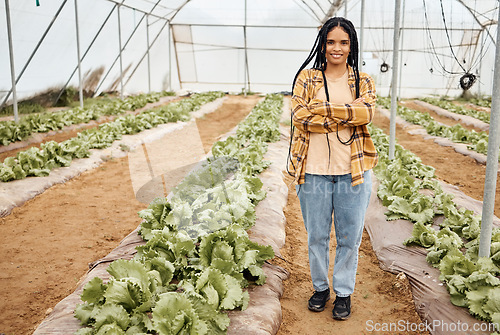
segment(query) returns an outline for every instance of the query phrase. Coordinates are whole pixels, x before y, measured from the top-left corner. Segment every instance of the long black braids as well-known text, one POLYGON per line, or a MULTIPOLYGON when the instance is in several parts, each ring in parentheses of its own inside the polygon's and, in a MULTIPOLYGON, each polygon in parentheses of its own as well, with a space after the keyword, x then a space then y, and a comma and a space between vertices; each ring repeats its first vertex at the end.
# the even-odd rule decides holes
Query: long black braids
MULTIPOLYGON (((329 32, 336 27, 340 27, 348 34, 350 42, 350 52, 347 59, 347 64, 352 67, 355 78, 355 93, 356 99, 360 97, 359 53, 359 47, 357 35, 355 28, 351 21, 341 17, 333 17, 326 21, 320 29, 310 53, 295 75, 292 86, 292 95, 298 77, 301 71, 307 67, 314 59, 313 69, 319 70, 323 72, 326 68, 327 63, 325 54, 327 38, 329 32)), ((291 115, 291 126, 289 149, 287 160, 293 165, 293 161, 291 159, 291 148, 294 132, 293 119, 292 121, 293 115, 291 115)), ((294 176, 289 170, 288 162, 286 167, 288 175, 294 176)), ((340 142, 347 144, 352 141, 353 135, 348 142, 340 142)), ((293 170, 296 170, 295 165, 293 170)))
POLYGON ((350 43, 350 51, 347 62, 353 69, 356 81, 356 99, 359 98, 359 85, 360 81, 359 70, 359 47, 357 35, 355 28, 352 22, 342 17, 333 17, 328 20, 321 28, 309 55, 299 69, 294 78, 292 86, 292 92, 300 72, 314 59, 313 69, 324 71, 326 68, 326 59, 325 52, 328 33, 336 27, 340 27, 349 35, 350 43))

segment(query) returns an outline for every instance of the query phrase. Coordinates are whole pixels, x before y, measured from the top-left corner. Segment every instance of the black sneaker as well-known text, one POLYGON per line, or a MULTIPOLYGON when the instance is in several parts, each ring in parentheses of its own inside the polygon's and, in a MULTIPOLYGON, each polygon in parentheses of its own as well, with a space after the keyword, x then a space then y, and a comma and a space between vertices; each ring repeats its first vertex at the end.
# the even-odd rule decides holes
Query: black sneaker
POLYGON ((308 305, 309 310, 317 312, 322 312, 325 308, 326 303, 330 298, 330 289, 327 289, 321 292, 315 291, 313 295, 309 300, 308 305))
POLYGON ((336 297, 332 314, 333 314, 333 318, 337 320, 345 320, 349 318, 351 313, 351 303, 350 296, 346 296, 348 297, 336 297))

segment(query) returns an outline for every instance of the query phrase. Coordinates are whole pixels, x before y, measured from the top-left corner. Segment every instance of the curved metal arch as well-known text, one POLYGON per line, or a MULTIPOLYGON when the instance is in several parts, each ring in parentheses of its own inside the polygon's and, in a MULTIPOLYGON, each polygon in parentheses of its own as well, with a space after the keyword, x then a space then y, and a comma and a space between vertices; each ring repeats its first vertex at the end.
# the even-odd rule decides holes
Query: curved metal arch
POLYGON ((169 18, 170 23, 180 11, 181 11, 184 6, 188 4, 191 0, 185 0, 174 12, 174 13, 170 19, 169 18))
POLYGON ((192 0, 186 0, 180 5, 177 8, 173 9, 171 7, 163 6, 159 5, 163 0, 158 1, 154 1, 144 0, 144 1, 153 5, 153 7, 149 10, 140 9, 135 6, 130 5, 126 3, 126 0, 105 0, 113 3, 130 9, 135 10, 143 14, 147 14, 150 17, 154 17, 160 20, 166 20, 170 22, 186 4, 192 0), (156 7, 161 7, 167 9, 172 9, 167 16, 161 16, 153 12, 156 7))
POLYGON ((338 11, 344 4, 345 3, 347 3, 347 0, 334 0, 333 2, 332 0, 330 7, 325 14, 325 16, 322 21, 322 23, 324 23, 338 11))
POLYGON ((495 46, 496 42, 494 38, 491 34, 488 28, 486 30, 487 26, 497 24, 499 22, 489 21, 485 24, 481 23, 477 17, 475 11, 470 7, 462 0, 455 0, 459 3, 470 12, 474 19, 482 29, 482 30, 486 31, 486 32, 492 41, 495 46))
POLYGON ((296 3, 301 2, 307 9, 301 7, 304 11, 315 19, 318 23, 323 24, 339 10, 341 6, 348 2, 345 0, 327 0, 330 4, 329 8, 326 10, 319 4, 317 0, 313 0, 316 5, 321 11, 323 15, 322 19, 309 4, 306 0, 295 0, 296 3))

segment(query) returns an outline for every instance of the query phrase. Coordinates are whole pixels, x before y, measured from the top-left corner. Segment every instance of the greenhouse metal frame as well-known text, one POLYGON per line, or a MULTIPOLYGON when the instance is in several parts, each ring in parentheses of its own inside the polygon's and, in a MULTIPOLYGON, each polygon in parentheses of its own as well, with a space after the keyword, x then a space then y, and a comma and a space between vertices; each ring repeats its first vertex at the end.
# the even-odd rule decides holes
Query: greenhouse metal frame
POLYGON ((361 70, 374 78, 379 96, 390 96, 389 159, 395 159, 397 106, 400 99, 433 96, 445 96, 453 98, 460 96, 491 96, 491 109, 479 248, 478 257, 490 257, 497 180, 500 140, 500 0, 372 0, 222 0, 215 3, 201 0, 89 0, 83 1, 5 0, 0 10, 6 14, 0 19, 0 30, 6 32, 0 36, 0 108, 13 106, 14 122, 19 122, 18 103, 46 93, 56 103, 68 89, 77 89, 80 106, 84 105, 84 98, 112 94, 122 98, 144 92, 175 91, 176 98, 198 92, 217 90, 236 94, 275 93, 290 94, 292 82, 297 70, 309 53, 319 27, 332 16, 345 16, 353 22, 359 35, 361 70))
MULTIPOLYGON (((365 1, 331 0, 219 1, 215 3, 197 0, 103 0, 47 2, 42 0, 24 0, 13 2, 5 0, 3 8, 1 47, 0 95, 1 105, 12 104, 16 121, 18 100, 26 99, 49 89, 58 90, 58 99, 66 87, 78 87, 81 106, 84 90, 96 96, 102 93, 117 91, 121 97, 127 94, 165 90, 185 92, 218 89, 233 92, 289 92, 294 73, 309 51, 318 27, 331 16, 344 16, 352 20, 359 32, 362 68, 376 79, 379 94, 391 96, 393 107, 399 98, 434 94, 456 96, 466 91, 479 95, 491 95, 493 99, 490 136, 487 171, 483 217, 483 222, 491 222, 498 164, 498 132, 499 86, 498 25, 499 0, 456 0, 422 1, 387 0, 365 1), (471 87, 463 87, 464 77, 471 87)), ((391 149, 394 145, 395 106, 391 111, 391 149)), ((484 233, 491 235, 491 226, 483 225, 484 233)), ((481 250, 483 255, 487 252, 483 242, 481 250)))
MULTIPOLYGON (((391 84, 391 61, 395 2, 387 0, 369 1, 305 1, 220 1, 216 6, 199 1, 104 0, 47 2, 26 0, 10 3, 6 0, 4 9, 6 21, 2 23, 6 38, 2 38, 2 63, 0 95, 3 106, 11 99, 15 87, 20 100, 50 87, 80 86, 86 78, 103 66, 98 84, 92 87, 95 95, 108 91, 118 91, 122 94, 166 89, 203 90, 214 88, 232 91, 289 91, 294 70, 307 55, 318 26, 332 15, 345 16, 352 20, 359 31, 365 70, 375 77, 381 94, 388 95, 391 84), (48 62, 52 47, 64 51, 64 56, 55 56, 53 62, 48 62), (39 72, 42 65, 51 74, 44 76, 39 72), (383 73, 381 65, 387 66, 383 73)), ((479 79, 471 90, 476 94, 490 95, 492 82, 492 65, 494 53, 498 0, 444 0, 436 1, 423 0, 414 2, 402 1, 400 33, 400 96, 413 96, 428 94, 460 95, 459 76, 471 72, 479 79), (459 18, 458 22, 450 19, 451 14, 459 18)))

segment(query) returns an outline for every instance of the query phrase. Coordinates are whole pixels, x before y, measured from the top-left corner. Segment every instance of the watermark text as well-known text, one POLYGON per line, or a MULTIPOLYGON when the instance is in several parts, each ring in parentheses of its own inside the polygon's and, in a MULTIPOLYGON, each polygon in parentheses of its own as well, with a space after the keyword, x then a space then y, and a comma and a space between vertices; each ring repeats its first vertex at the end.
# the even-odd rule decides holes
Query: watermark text
POLYGON ((431 322, 426 322, 428 321, 417 323, 404 320, 399 320, 396 322, 376 322, 372 320, 367 320, 365 329, 370 332, 404 332, 402 333, 411 332, 423 332, 427 331, 432 333, 437 331, 446 332, 466 332, 471 331, 475 332, 479 331, 484 332, 494 332, 498 330, 498 325, 494 323, 481 322, 470 324, 459 321, 453 322, 448 322, 441 320, 434 320, 431 322))

